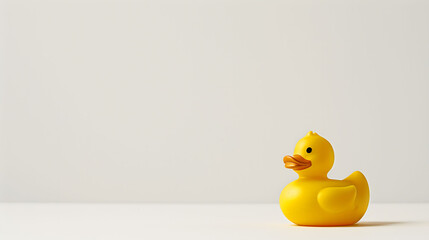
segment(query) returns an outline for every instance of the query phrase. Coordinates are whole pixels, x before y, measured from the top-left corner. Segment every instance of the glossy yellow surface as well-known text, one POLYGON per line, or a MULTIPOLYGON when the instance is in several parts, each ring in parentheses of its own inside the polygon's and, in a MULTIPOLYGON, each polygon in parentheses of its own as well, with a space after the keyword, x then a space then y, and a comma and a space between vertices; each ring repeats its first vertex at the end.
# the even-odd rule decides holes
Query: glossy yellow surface
POLYGON ((367 209, 369 201, 369 190, 368 183, 365 177, 361 172, 357 171, 353 173, 348 177, 343 180, 336 180, 330 179, 326 176, 334 164, 334 152, 332 146, 327 140, 315 133, 309 132, 306 136, 299 141, 296 145, 293 156, 285 156, 284 161, 286 167, 294 170, 300 177, 286 186, 281 193, 280 198, 280 207, 284 214, 289 220, 298 225, 315 226, 336 226, 353 224, 359 221, 363 216, 367 209))

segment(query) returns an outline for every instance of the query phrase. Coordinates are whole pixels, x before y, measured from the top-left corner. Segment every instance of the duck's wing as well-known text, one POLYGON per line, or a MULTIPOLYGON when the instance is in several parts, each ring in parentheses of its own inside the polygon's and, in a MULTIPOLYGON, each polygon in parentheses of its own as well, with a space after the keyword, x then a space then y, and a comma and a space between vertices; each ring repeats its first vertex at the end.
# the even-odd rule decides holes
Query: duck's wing
POLYGON ((325 210, 329 212, 339 212, 355 208, 355 201, 357 193, 357 188, 353 185, 342 187, 328 187, 321 190, 318 194, 317 199, 320 206, 325 210))

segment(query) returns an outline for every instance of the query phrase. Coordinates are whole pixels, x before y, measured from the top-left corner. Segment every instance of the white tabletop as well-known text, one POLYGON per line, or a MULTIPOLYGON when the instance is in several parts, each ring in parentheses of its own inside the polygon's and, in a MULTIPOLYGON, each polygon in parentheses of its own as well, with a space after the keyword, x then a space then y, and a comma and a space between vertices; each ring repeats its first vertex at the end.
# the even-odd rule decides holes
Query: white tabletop
POLYGON ((113 239, 199 239, 283 239, 363 239, 381 237, 388 237, 392 239, 429 239, 429 204, 371 204, 367 213, 359 224, 348 227, 303 227, 295 226, 285 219, 277 204, 125 204, 96 204, 0 203, 0 240, 30 240, 100 239, 104 240, 113 239))

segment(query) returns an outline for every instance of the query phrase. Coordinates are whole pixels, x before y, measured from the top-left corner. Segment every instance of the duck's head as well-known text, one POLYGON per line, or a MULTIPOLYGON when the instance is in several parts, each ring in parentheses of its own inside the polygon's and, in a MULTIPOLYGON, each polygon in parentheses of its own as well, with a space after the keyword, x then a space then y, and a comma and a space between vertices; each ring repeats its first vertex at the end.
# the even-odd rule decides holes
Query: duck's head
POLYGON ((327 174, 332 167, 334 162, 334 152, 332 147, 330 143, 325 139, 317 134, 311 131, 296 144, 293 156, 285 156, 283 160, 286 168, 292 169, 297 172, 300 177, 311 178, 325 178, 327 174))

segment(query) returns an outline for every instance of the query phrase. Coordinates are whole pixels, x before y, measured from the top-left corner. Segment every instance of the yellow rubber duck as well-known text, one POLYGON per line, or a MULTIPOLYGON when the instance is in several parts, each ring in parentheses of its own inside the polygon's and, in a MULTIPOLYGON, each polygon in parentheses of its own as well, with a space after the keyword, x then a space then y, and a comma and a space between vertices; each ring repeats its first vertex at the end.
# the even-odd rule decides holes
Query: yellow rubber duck
POLYGON ((353 173, 348 177, 343 180, 328 179, 327 174, 334 164, 334 152, 330 143, 325 139, 317 134, 310 131, 305 137, 298 141, 295 148, 293 156, 287 156, 283 159, 286 168, 293 169, 300 177, 286 186, 282 191, 280 197, 280 206, 283 213, 289 220, 298 225, 313 226, 335 226, 350 225, 357 222, 362 218, 366 211, 369 203, 369 188, 368 183, 365 177, 361 172, 357 171, 353 173))

